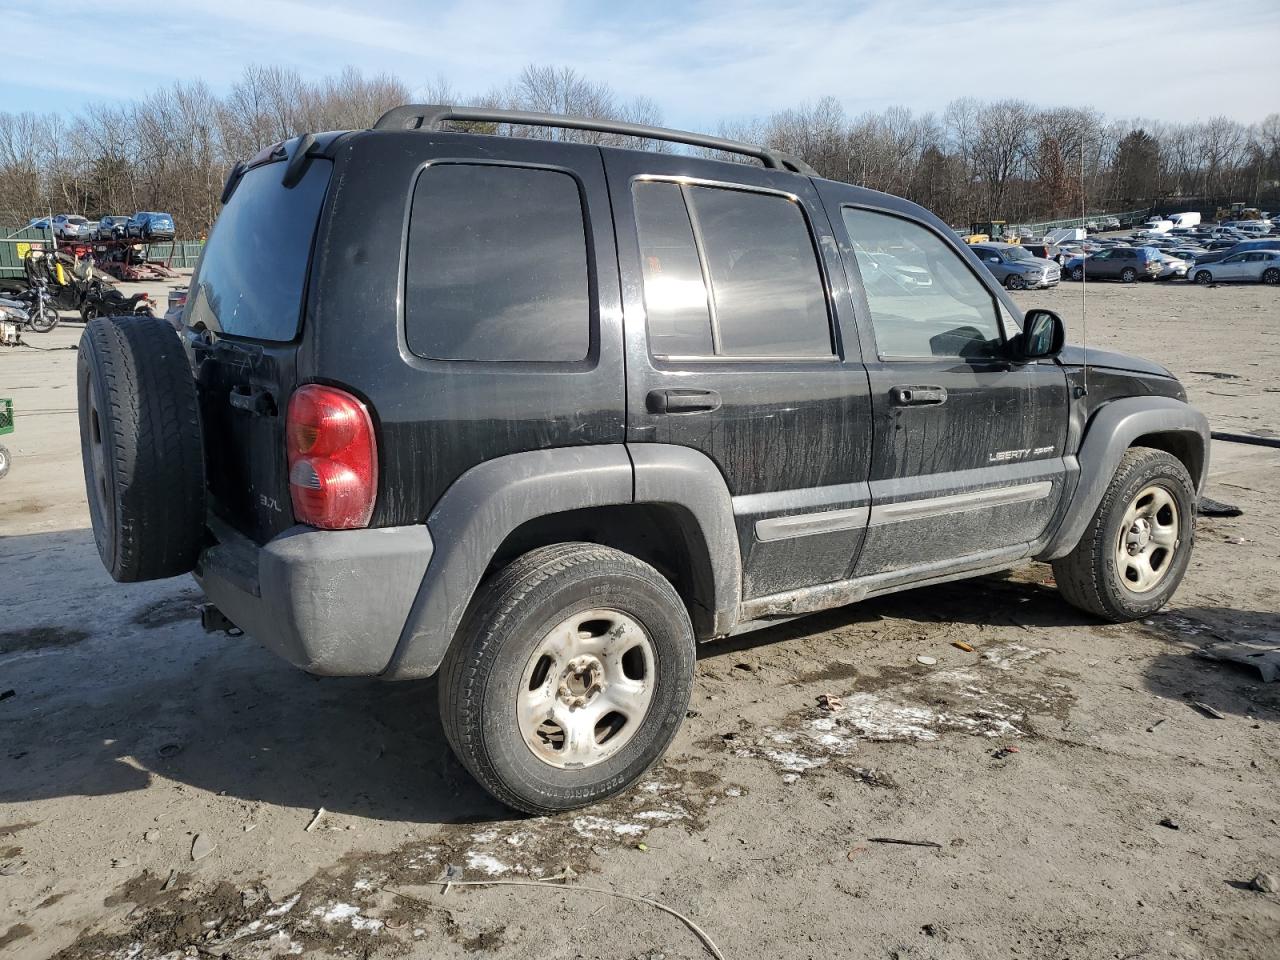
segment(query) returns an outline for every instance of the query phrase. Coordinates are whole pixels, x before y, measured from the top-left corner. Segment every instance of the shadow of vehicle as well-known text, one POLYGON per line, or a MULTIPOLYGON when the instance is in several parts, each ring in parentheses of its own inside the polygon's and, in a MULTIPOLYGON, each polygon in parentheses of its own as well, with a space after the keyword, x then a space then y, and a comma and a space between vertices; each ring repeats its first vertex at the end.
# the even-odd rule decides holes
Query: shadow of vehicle
POLYGON ((187 578, 125 586, 112 583, 100 566, 90 531, 10 537, 0 541, 0 566, 31 571, 31 580, 10 585, 23 599, 0 626, 0 690, 15 691, 0 707, 0 802, 18 802, 64 796, 115 794, 144 789, 156 778, 188 784, 241 799, 304 809, 319 807, 360 816, 412 822, 451 822, 511 816, 478 787, 453 758, 437 718, 434 681, 390 684, 371 679, 316 679, 275 658, 251 639, 205 635, 196 621, 199 592, 187 578), (35 576, 34 564, 45 570, 51 562, 62 572, 57 578, 35 576))
MULTIPOLYGON (((371 679, 314 678, 277 659, 251 639, 205 635, 195 619, 200 594, 187 578, 123 586, 112 583, 101 568, 89 530, 4 538, 0 543, 0 564, 14 571, 10 614, 0 628, 0 691, 15 690, 0 706, 0 802, 128 793, 162 779, 253 802, 414 823, 439 823, 510 819, 511 813, 483 792, 452 757, 437 717, 435 681, 390 684, 371 679), (55 579, 46 576, 51 564, 61 572, 55 579)), ((896 619, 929 625, 1017 623, 1031 628, 1094 625, 1095 621, 1069 607, 1044 580, 1045 570, 1035 569, 905 592, 701 646, 700 657, 714 660, 772 642, 896 619)), ((1223 712, 1280 718, 1280 691, 1261 690, 1257 678, 1191 656, 1185 642, 1175 651, 1178 617, 1204 623, 1276 625, 1276 616, 1215 608, 1193 608, 1162 615, 1152 623, 1172 647, 1147 670, 1153 692, 1180 697, 1185 692, 1223 712)))

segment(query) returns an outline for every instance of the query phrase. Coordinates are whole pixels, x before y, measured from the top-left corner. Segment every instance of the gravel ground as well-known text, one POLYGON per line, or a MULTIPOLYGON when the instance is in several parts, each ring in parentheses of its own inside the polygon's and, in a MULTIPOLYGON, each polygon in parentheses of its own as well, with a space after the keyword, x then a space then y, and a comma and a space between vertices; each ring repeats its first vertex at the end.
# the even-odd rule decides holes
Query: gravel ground
MULTIPOLYGON (((448 754, 435 714, 435 684, 311 679, 247 641, 202 635, 189 579, 119 587, 102 572, 88 526, 78 454, 73 373, 78 324, 30 340, 47 351, 0 349, 0 394, 16 399, 15 466, 0 488, 0 697, 0 789, 0 956, 31 957, 281 956, 307 951, 329 956, 695 958, 711 953, 677 917, 597 890, 656 899, 698 923, 728 958, 1280 958, 1280 896, 1250 888, 1258 873, 1280 874, 1280 683, 1193 655, 1206 642, 1280 632, 1280 450, 1215 443, 1209 495, 1244 507, 1243 517, 1199 521, 1197 549, 1185 582, 1167 612, 1132 626, 1101 625, 1060 602, 1047 567, 896 595, 702 648, 691 715, 667 759, 630 795, 577 816, 515 818, 481 793, 448 754), (565 873, 567 883, 442 889, 436 878, 531 880, 565 873), (822 694, 841 698, 834 712, 817 705, 822 694)), ((1088 342, 1157 358, 1181 376, 1216 428, 1274 436, 1280 425, 1280 306, 1275 289, 1173 284, 1088 285, 1088 342)), ((1057 308, 1080 341, 1081 286, 1019 295, 1020 302, 1057 308)))

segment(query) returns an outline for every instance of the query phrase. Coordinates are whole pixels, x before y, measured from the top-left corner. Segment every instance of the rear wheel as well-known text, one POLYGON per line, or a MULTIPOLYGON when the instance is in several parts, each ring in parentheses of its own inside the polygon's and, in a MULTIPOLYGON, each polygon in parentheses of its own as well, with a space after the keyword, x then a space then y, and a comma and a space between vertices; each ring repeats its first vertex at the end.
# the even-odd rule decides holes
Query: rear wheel
POLYGON ((1120 277, 1123 282, 1128 283, 1132 283, 1136 281, 1137 277, 1137 271, 1133 268, 1130 267, 1123 270, 1120 277))
POLYGON ((1276 285, 1280 284, 1280 269, 1276 268, 1268 268, 1262 275, 1262 282, 1269 285, 1276 285))
POLYGON ((1079 543, 1070 554, 1052 563, 1059 590, 1072 605, 1115 622, 1130 621, 1153 613, 1165 604, 1180 584, 1190 557, 1194 536, 1195 487, 1184 465, 1168 452, 1135 446, 1125 454, 1100 505, 1079 543))
POLYGON ((534 550, 511 563, 481 589, 441 667, 440 708, 445 733, 460 762, 496 799, 525 812, 543 814, 586 806, 626 790, 662 756, 683 720, 692 688, 694 653, 692 628, 683 603, 671 584, 650 566, 620 551, 587 543, 566 543, 534 550))
POLYGON ((11 464, 11 456, 9 450, 4 445, 0 445, 0 478, 3 478, 9 471, 11 464))
POLYGON ((203 450, 195 384, 175 328, 151 317, 108 317, 88 322, 78 348, 77 379, 82 458, 90 516, 97 547, 105 567, 116 581, 127 582, 161 579, 192 571, 198 554, 205 520, 206 501, 203 450))

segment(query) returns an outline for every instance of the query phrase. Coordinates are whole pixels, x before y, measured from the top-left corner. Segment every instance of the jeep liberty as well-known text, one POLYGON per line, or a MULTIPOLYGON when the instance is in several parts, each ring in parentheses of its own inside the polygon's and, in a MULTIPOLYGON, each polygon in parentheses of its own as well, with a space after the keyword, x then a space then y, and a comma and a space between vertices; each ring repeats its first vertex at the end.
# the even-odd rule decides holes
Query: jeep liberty
POLYGON ((655 127, 480 109, 406 105, 364 130, 302 136, 268 148, 234 169, 178 325, 143 317, 97 318, 85 328, 77 369, 83 463, 97 549, 118 582, 193 574, 206 596, 205 628, 244 631, 311 674, 410 680, 437 675, 442 726, 458 759, 493 796, 537 814, 582 807, 625 790, 661 757, 686 715, 699 643, 899 590, 1049 561, 1066 601, 1112 622, 1144 617, 1166 603, 1186 571, 1209 450, 1208 426, 1169 371, 1143 359, 1064 345, 1063 322, 1049 310, 1021 311, 970 250, 937 218, 912 202, 818 177, 807 165, 767 148, 655 127), (586 129, 731 153, 756 162, 448 130, 449 121, 586 129))

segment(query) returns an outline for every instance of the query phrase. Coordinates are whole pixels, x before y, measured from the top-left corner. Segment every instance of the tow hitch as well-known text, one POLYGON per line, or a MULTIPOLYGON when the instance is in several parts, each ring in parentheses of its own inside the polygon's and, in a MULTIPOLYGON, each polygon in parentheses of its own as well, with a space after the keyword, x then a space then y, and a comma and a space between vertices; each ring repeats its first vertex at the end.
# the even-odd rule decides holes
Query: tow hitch
POLYGON ((212 602, 199 605, 201 626, 205 632, 210 633, 221 632, 234 637, 243 635, 243 630, 237 626, 212 602))

